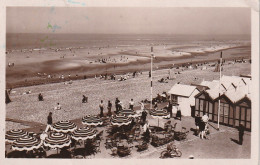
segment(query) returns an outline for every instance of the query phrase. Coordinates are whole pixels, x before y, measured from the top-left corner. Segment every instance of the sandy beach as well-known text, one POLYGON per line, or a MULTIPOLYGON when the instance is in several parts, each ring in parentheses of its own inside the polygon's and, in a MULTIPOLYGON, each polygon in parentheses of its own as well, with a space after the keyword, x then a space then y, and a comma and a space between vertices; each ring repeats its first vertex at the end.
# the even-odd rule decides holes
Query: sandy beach
POLYGON ((137 71, 147 71, 150 69, 151 47, 153 45, 154 55, 154 69, 160 69, 174 67, 182 64, 193 63, 202 63, 206 61, 215 61, 219 59, 220 51, 223 51, 223 59, 229 60, 234 59, 250 58, 251 52, 250 42, 246 40, 187 40, 180 38, 184 41, 179 41, 174 38, 166 38, 160 37, 156 40, 143 38, 139 40, 135 38, 130 38, 115 39, 109 42, 104 37, 99 40, 82 41, 82 43, 75 42, 69 46, 69 40, 65 42, 46 37, 43 34, 42 37, 47 41, 38 41, 41 35, 39 35, 38 40, 35 37, 30 40, 36 40, 37 42, 32 44, 38 46, 30 46, 29 43, 26 47, 20 46, 7 46, 6 65, 6 72, 7 88, 12 88, 24 86, 28 86, 56 82, 60 82, 59 77, 70 78, 75 79, 92 78, 96 75, 107 74, 120 74, 137 71), (58 45, 44 45, 45 42, 54 42, 58 45))
MULTIPOLYGON (((127 108, 130 98, 134 98, 135 106, 139 106, 138 102, 142 100, 150 98, 150 80, 148 77, 148 72, 143 72, 143 73, 134 78, 130 78, 125 81, 109 80, 90 78, 91 79, 72 81, 72 84, 58 83, 48 84, 35 86, 16 88, 12 90, 10 95, 12 102, 6 105, 6 118, 15 119, 34 122, 42 124, 46 124, 46 117, 51 110, 53 113, 54 122, 61 120, 71 120, 83 117, 88 114, 98 114, 99 110, 98 106, 101 99, 104 100, 105 106, 106 108, 107 101, 111 99, 113 106, 112 110, 115 111, 114 102, 117 96, 127 108), (82 96, 83 94, 89 97, 89 103, 81 103, 82 96), (62 106, 62 110, 58 110, 54 111, 53 109, 59 101, 62 106), (38 101, 38 94, 43 93, 44 99, 43 103, 38 101), (32 94, 23 94, 30 90, 32 94)), ((158 80, 162 78, 166 78, 168 75, 168 69, 156 70, 153 75, 154 82, 153 89, 153 96, 155 97, 158 93, 167 92, 175 83, 179 82, 183 84, 192 84, 190 83, 198 84, 203 80, 210 80, 219 79, 219 73, 214 71, 215 67, 207 66, 207 69, 202 70, 202 66, 196 69, 185 69, 183 72, 182 69, 175 69, 175 73, 180 72, 180 74, 176 74, 176 79, 168 80, 168 83, 159 83, 158 80)), ((228 63, 224 65, 223 75, 235 75, 239 76, 240 74, 247 75, 251 73, 251 65, 248 63, 228 63)), ((7 123, 6 130, 12 129, 12 125, 7 123)), ((105 107, 105 113, 107 110, 105 107)))

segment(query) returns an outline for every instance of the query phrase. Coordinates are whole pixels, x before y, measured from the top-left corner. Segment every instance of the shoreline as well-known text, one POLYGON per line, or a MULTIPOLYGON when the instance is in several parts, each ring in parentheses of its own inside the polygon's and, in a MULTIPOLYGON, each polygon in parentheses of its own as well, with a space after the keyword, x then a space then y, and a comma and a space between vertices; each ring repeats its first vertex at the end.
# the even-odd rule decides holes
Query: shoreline
MULTIPOLYGON (((62 80, 57 77, 48 79, 46 75, 45 78, 37 77, 36 72, 30 72, 32 73, 17 72, 10 73, 6 72, 6 88, 12 88, 25 87, 45 84, 58 83, 67 81, 72 80, 79 80, 91 78, 95 77, 95 75, 100 76, 98 75, 113 74, 120 75, 136 71, 140 72, 149 71, 150 69, 150 58, 146 59, 138 59, 138 57, 135 61, 131 61, 126 63, 117 63, 95 64, 88 66, 77 66, 59 70, 51 70, 48 66, 43 69, 46 73, 50 72, 55 75, 63 75, 66 77, 62 80), (68 78, 67 75, 72 75, 68 78)), ((219 56, 214 55, 222 51, 224 52, 227 51, 248 48, 251 46, 238 46, 236 47, 228 48, 217 50, 213 52, 197 53, 191 53, 191 55, 187 55, 177 56, 173 57, 159 56, 154 59, 154 70, 166 69, 174 67, 175 68, 179 66, 193 64, 214 62, 218 62, 219 56), (177 61, 174 63, 173 67, 173 61, 177 61)), ((246 58, 250 58, 250 55, 242 54, 237 55, 239 56, 231 57, 229 56, 222 59, 229 60, 239 59, 246 58)), ((53 61, 51 65, 57 65, 56 61, 53 61)), ((129 52, 124 55, 133 55, 129 52)), ((37 64, 31 67, 37 67, 37 64)), ((119 53, 116 55, 120 55, 119 53)), ((66 60, 69 61, 70 59, 66 60)))

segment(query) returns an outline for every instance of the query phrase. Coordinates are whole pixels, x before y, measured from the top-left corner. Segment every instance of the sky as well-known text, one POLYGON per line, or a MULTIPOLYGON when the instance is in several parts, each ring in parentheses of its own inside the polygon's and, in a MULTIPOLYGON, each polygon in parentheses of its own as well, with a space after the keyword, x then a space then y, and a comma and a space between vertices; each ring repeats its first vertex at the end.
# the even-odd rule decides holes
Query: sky
POLYGON ((137 7, 69 7, 8 7, 6 17, 6 29, 7 33, 90 33, 113 34, 183 34, 206 35, 218 35, 251 34, 251 25, 250 8, 211 8, 207 7, 201 8, 184 8, 164 7, 162 8, 156 7, 151 8, 137 7))

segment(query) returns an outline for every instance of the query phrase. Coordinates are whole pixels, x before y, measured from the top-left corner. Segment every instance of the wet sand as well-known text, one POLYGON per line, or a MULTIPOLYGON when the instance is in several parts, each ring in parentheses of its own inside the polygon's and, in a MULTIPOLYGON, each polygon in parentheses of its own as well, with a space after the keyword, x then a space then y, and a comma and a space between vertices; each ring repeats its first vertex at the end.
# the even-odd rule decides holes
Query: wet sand
MULTIPOLYGON (((96 75, 98 76, 102 74, 122 74, 137 71, 148 71, 150 68, 150 55, 148 47, 142 47, 137 53, 135 49, 127 47, 127 48, 120 50, 109 48, 101 51, 106 52, 106 54, 100 54, 101 50, 97 48, 93 49, 83 48, 75 49, 66 49, 58 51, 51 50, 39 51, 28 51, 23 52, 15 51, 7 55, 6 61, 7 59, 6 65, 9 63, 14 63, 15 65, 11 67, 6 66, 6 84, 7 88, 11 88, 51 83, 64 81, 59 78, 62 74, 65 79, 74 79, 92 78, 96 75), (49 74, 52 78, 48 78, 49 74)), ((196 52, 192 47, 179 48, 178 52, 184 51, 191 52, 189 55, 168 55, 169 52, 174 54, 173 49, 178 50, 172 47, 154 46, 154 70, 157 69, 169 68, 173 66, 176 67, 179 65, 190 63, 200 63, 212 61, 216 62, 219 58, 220 51, 223 51, 223 59, 227 60, 232 59, 250 58, 251 53, 250 46, 224 47, 214 48, 201 48, 196 52)))

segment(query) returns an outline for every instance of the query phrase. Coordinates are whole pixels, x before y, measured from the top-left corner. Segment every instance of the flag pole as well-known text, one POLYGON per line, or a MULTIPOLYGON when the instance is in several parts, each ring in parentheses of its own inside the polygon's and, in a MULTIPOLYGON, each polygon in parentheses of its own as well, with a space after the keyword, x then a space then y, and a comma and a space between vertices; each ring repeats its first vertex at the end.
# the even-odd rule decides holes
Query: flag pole
POLYGON ((152 73, 153 59, 153 47, 151 47, 151 69, 150 73, 151 77, 151 88, 150 101, 151 101, 150 106, 150 111, 152 108, 152 90, 153 92, 152 87, 152 73))
POLYGON ((221 73, 222 67, 221 69, 222 61, 222 52, 221 50, 220 59, 220 63, 219 66, 220 70, 219 74, 220 72, 219 77, 220 75, 219 84, 219 93, 218 108, 218 121, 217 128, 219 131, 219 125, 220 111, 220 95, 221 81, 221 73))

